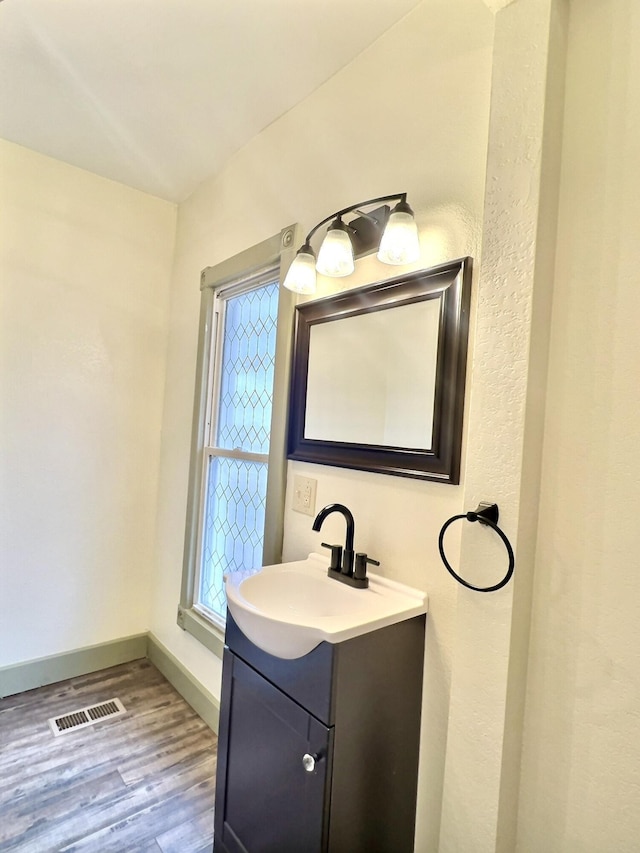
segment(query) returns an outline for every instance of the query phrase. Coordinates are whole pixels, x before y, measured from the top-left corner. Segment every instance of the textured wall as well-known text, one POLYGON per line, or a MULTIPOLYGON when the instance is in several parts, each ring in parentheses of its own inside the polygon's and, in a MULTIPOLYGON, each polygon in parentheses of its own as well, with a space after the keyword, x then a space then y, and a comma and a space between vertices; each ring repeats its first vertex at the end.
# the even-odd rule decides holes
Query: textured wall
POLYGON ((148 625, 155 520, 169 281, 175 226, 175 206, 5 142, 0 142, 0 205, 2 212, 0 251, 0 437, 0 667, 145 631, 148 625))
MULTIPOLYGON (((486 594, 460 589, 458 595, 440 851, 513 851, 530 606, 544 410, 536 392, 545 378, 548 346, 548 322, 555 239, 562 81, 564 46, 561 23, 553 2, 519 0, 496 14, 483 239, 468 427, 469 433, 465 479, 465 509, 475 508, 482 499, 500 504, 500 526, 509 537, 517 558, 513 582, 498 592, 486 594)), ((497 536, 477 525, 463 525, 460 562, 463 576, 482 587, 497 582, 507 570, 507 555, 497 536)))
POLYGON ((640 243, 640 172, 637 165, 640 148, 640 7, 635 0, 583 0, 572 4, 569 35, 560 217, 553 311, 544 462, 520 810, 518 850, 524 853, 636 853, 640 836, 640 645, 638 547, 640 433, 640 349, 638 342, 640 243))

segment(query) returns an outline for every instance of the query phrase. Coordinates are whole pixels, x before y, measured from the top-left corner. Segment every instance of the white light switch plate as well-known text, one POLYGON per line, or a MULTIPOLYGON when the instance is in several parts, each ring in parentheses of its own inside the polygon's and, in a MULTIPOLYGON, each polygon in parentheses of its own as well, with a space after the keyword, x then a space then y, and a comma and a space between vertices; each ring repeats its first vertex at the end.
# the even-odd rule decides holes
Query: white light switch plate
POLYGON ((316 494, 317 480, 295 474, 292 504, 292 510, 311 516, 315 515, 316 494))

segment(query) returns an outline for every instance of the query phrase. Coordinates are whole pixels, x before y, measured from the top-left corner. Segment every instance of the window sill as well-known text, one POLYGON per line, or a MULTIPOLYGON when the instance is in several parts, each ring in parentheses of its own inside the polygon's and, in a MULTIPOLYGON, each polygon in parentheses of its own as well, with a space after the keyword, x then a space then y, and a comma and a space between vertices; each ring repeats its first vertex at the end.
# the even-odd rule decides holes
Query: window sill
POLYGON ((207 648, 220 658, 223 656, 224 644, 224 632, 203 617, 193 608, 185 609, 179 606, 178 611, 178 625, 193 636, 207 648))

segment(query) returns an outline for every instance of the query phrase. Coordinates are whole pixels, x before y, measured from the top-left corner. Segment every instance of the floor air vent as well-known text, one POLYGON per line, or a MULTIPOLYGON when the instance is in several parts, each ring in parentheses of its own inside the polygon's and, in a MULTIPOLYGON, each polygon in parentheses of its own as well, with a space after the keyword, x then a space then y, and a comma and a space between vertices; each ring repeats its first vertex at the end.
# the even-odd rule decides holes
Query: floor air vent
POLYGON ((58 736, 82 728, 90 726, 105 719, 123 715, 127 712, 122 703, 117 697, 105 702, 71 712, 62 716, 49 719, 48 722, 54 736, 58 736))

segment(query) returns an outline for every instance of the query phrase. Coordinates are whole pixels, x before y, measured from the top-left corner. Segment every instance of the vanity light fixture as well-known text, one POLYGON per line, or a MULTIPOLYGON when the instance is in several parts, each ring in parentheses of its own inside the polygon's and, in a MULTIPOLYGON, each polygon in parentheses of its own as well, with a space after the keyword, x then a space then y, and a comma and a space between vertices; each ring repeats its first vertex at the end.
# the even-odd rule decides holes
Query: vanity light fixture
POLYGON ((406 192, 371 199, 349 206, 326 217, 311 229, 290 267, 284 281, 284 287, 302 294, 313 294, 316 289, 316 270, 326 276, 341 277, 350 275, 355 269, 354 259, 377 250, 377 258, 385 264, 403 265, 415 262, 420 256, 418 232, 412 209, 406 201, 406 192), (316 230, 331 222, 319 251, 317 259, 310 242, 316 230), (386 203, 365 213, 362 208, 398 200, 392 211, 386 203), (345 222, 343 217, 356 212, 357 217, 345 222))

